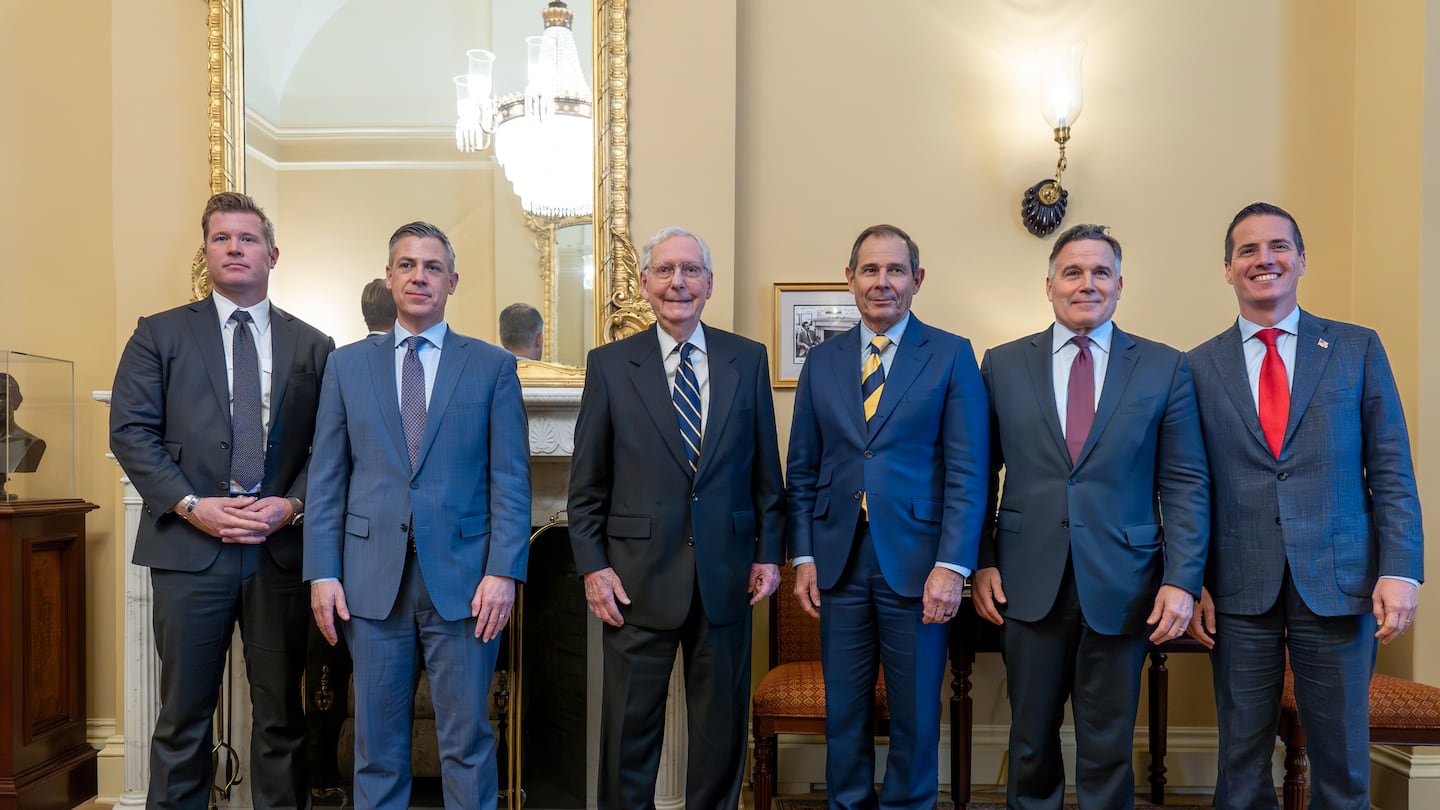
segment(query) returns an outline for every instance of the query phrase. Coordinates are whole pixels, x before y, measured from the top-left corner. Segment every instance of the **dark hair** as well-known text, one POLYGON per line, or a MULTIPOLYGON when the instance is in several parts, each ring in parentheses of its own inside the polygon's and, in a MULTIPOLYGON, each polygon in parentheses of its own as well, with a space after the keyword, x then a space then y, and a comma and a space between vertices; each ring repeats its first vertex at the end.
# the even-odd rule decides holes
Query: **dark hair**
POLYGON ((202 238, 204 243, 208 245, 209 227, 212 215, 218 212, 242 212, 257 215, 262 225, 263 235, 268 249, 272 251, 275 247, 274 226, 264 212, 252 198, 244 194, 236 192, 220 192, 210 197, 202 214, 202 238))
POLYGON ((502 310, 499 316, 499 335, 502 346, 508 350, 531 348, 543 329, 543 319, 540 312, 534 306, 521 302, 509 305, 502 310))
POLYGON ((919 250, 916 244, 906 232, 896 226, 885 224, 877 224, 864 229, 853 243, 849 261, 848 268, 854 271, 858 262, 858 254, 862 244, 872 236, 890 236, 903 240, 908 250, 912 276, 919 269, 919 250))
POLYGON ((394 325, 397 315, 397 309, 392 292, 387 288, 383 278, 377 278, 363 286, 360 302, 362 315, 368 328, 375 331, 390 329, 394 325))
POLYGON ((416 221, 401 226, 392 235, 389 241, 389 252, 392 260, 395 247, 401 239, 410 236, 425 239, 434 239, 440 242, 445 249, 451 273, 455 272, 455 254, 449 239, 444 232, 434 225, 421 221, 416 221))
POLYGON ((1064 231, 1056 240, 1049 255, 1047 274, 1047 278, 1053 278, 1055 271, 1055 259, 1065 246, 1073 242, 1085 240, 1103 241, 1109 245, 1115 256, 1115 272, 1117 276, 1121 275, 1122 251, 1120 243, 1109 232, 1108 226, 1096 224, 1078 224, 1064 231))
POLYGON ((1227 229, 1224 243, 1225 255, 1224 260, 1226 264, 1230 262, 1234 246, 1233 233, 1234 229, 1244 220, 1254 216, 1269 215, 1278 216, 1288 220, 1291 225, 1296 250, 1303 255, 1305 251, 1304 243, 1297 222, 1291 214, 1279 206, 1264 202, 1254 202, 1244 207, 1234 216, 1227 229))

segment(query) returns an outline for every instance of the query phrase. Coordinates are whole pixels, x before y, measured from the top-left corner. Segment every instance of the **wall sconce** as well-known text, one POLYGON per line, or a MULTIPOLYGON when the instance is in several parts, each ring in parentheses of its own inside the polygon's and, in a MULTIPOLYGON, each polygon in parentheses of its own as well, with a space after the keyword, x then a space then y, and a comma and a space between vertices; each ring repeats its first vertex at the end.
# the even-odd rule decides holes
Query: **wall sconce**
POLYGON ((1026 228, 1037 237, 1047 236, 1058 228, 1064 217, 1068 204, 1068 191, 1061 186, 1061 177, 1067 166, 1065 150, 1071 127, 1080 115, 1083 104, 1082 69, 1085 41, 1058 44, 1046 57, 1045 89, 1042 101, 1042 113, 1053 130, 1055 140, 1060 147, 1054 180, 1045 179, 1028 188, 1022 197, 1021 214, 1026 228))

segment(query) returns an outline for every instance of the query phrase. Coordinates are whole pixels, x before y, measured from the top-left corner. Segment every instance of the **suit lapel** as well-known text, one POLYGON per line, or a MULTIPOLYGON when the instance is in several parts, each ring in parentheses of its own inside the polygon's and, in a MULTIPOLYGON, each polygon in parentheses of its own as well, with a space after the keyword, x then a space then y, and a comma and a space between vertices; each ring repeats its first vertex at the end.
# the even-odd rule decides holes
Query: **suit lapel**
POLYGON ((369 361, 373 388, 382 422, 398 456, 408 465, 408 450, 405 443, 399 406, 394 337, 393 332, 371 338, 372 345, 369 351, 369 361))
POLYGON ((1027 367, 1033 390, 1034 398, 1058 450, 1065 459, 1069 460, 1069 453, 1059 421, 1055 403, 1053 372, 1053 326, 1031 338, 1031 350, 1026 352, 1027 367))
MULTIPOLYGON (((882 429, 898 403, 916 380, 931 358, 932 352, 929 346, 929 329, 912 314, 904 336, 897 348, 896 355, 887 374, 875 414, 869 421, 868 436, 872 438, 882 429)), ((858 381, 855 390, 859 391, 858 381)), ((852 360, 859 358, 852 355, 852 360)))
POLYGON ((838 352, 830 370, 833 376, 833 383, 837 392, 844 392, 838 398, 850 415, 857 434, 864 439, 868 434, 861 395, 861 360, 859 343, 860 327, 858 325, 832 339, 837 344, 838 352))
POLYGON ((676 412, 659 349, 658 326, 652 326, 641 338, 633 342, 633 352, 630 356, 630 377, 636 393, 654 422, 666 446, 680 466, 689 474, 690 468, 688 457, 684 450, 676 412))
MULTIPOLYGON (((739 386, 739 373, 735 367, 736 357, 727 339, 715 330, 705 330, 709 379, 709 414, 703 421, 704 429, 696 474, 697 482, 710 466, 710 459, 726 424, 733 408, 736 392, 739 386)), ((676 428, 678 434, 678 421, 676 428)))
POLYGON ((1289 443, 1314 394, 1330 357, 1329 343, 1326 337, 1329 331, 1329 324, 1301 310, 1298 331, 1290 406, 1283 448, 1289 443))
POLYGON ((189 325, 200 349, 203 363, 220 411, 229 424, 231 419, 230 396, 224 345, 216 307, 211 296, 190 305, 189 325))
POLYGON ((1257 405, 1250 384, 1243 344, 1237 323, 1217 338, 1217 349, 1212 355, 1218 376, 1241 420, 1256 442, 1270 454, 1269 445, 1259 421, 1257 405))
POLYGON ((417 451, 413 474, 422 468, 428 452, 440 430, 440 426, 463 372, 474 354, 471 339, 459 334, 452 329, 448 329, 444 339, 445 344, 441 352, 435 378, 426 411, 425 428, 417 451))
POLYGON ((1091 430, 1076 462, 1077 467, 1082 464, 1091 451, 1122 400, 1137 359, 1135 341, 1117 327, 1113 327, 1109 358, 1100 398, 1091 430))
POLYGON ((280 418, 297 347, 299 329, 295 326, 293 317, 271 304, 270 310, 270 321, 272 362, 271 367, 270 428, 272 432, 280 418))

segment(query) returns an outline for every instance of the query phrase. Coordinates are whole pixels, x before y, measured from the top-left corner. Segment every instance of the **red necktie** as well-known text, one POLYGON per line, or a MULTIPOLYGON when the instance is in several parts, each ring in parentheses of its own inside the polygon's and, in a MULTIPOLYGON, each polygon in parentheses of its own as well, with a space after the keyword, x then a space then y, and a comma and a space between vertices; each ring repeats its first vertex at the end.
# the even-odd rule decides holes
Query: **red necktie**
POLYGON ((1277 340, 1283 331, 1274 327, 1258 331, 1257 336, 1266 346, 1266 352, 1260 371, 1258 391, 1258 406, 1259 420, 1269 445, 1277 460, 1280 456, 1289 412, 1290 394, 1286 368, 1277 348, 1277 340))
POLYGON ((1095 412, 1095 390, 1094 369, 1089 348, 1090 338, 1083 336, 1075 336, 1071 340, 1079 349, 1073 360, 1068 382, 1065 439, 1073 465, 1077 462, 1093 424, 1095 412))

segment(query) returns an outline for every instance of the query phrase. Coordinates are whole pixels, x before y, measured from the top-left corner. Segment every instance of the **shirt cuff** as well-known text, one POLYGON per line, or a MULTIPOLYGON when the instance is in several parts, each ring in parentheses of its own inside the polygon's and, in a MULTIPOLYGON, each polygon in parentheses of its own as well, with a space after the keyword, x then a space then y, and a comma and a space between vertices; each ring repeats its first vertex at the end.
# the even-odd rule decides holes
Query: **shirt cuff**
POLYGON ((326 582, 334 582, 338 581, 338 577, 319 577, 311 580, 310 581, 311 584, 326 582))
POLYGON ((813 556, 798 556, 791 559, 791 563, 792 567, 798 567, 799 565, 807 563, 812 564, 816 561, 813 556))
POLYGON ((1381 579, 1391 579, 1406 582, 1414 586, 1418 587, 1420 584, 1418 580, 1409 577, 1390 575, 1385 575, 1378 577, 1381 579))
POLYGON ((968 579, 972 572, 965 567, 945 562, 937 561, 934 566, 958 573, 963 577, 968 579))

